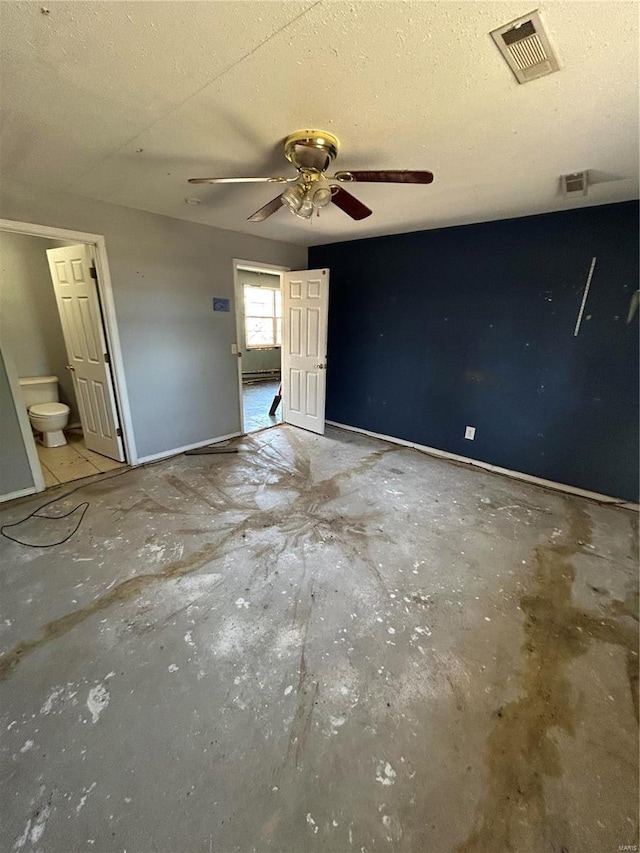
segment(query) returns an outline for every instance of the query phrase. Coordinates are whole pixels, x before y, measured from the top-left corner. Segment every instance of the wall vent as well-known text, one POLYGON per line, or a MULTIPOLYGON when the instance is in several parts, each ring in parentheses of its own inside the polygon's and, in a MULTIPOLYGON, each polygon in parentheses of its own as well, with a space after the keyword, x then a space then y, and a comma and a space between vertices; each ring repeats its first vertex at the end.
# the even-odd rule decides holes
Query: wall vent
POLYGON ((561 189, 565 198, 582 197, 587 195, 588 185, 588 171, 568 174, 560 177, 561 189))
POLYGON ((519 83, 526 83, 559 70, 559 62, 541 22, 539 12, 536 10, 491 32, 491 36, 519 83))

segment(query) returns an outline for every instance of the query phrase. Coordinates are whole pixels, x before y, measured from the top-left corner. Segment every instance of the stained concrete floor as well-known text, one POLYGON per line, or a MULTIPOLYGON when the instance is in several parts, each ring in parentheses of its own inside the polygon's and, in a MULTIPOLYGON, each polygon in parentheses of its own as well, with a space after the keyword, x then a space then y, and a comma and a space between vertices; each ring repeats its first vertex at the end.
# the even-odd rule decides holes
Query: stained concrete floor
POLYGON ((260 381, 243 383, 243 401, 244 429, 247 433, 266 428, 281 422, 282 408, 282 402, 277 408, 275 416, 270 416, 269 411, 280 384, 279 380, 260 381))
MULTIPOLYGON (((1 811, 0 848, 9 851, 285 853, 507 853, 601 853, 637 842, 637 516, 337 430, 320 437, 285 426, 242 439, 239 455, 179 457, 96 482, 62 502, 58 511, 88 499, 90 507, 78 533, 65 546, 32 549, 2 540, 1 811)), ((11 531, 30 541, 54 541, 69 522, 30 521, 11 531)), ((39 504, 37 497, 3 507, 2 523, 17 520, 39 504)))

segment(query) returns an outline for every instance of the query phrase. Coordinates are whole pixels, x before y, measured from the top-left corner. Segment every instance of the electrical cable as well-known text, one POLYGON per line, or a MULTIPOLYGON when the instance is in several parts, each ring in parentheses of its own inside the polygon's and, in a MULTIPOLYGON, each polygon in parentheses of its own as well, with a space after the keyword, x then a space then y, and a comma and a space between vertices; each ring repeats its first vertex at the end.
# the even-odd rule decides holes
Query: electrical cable
MULTIPOLYGON (((165 458, 133 467, 127 467, 122 470, 108 476, 82 484, 42 504, 29 514, 17 522, 3 525, 0 529, 0 535, 8 540, 26 547, 39 548, 56 547, 69 541, 78 530, 91 503, 86 501, 80 503, 67 513, 57 516, 39 515, 40 511, 82 489, 98 483, 102 483, 143 467, 159 464, 182 454, 178 453, 165 458), (22 541, 6 533, 5 530, 18 526, 32 518, 38 518, 52 520, 64 519, 72 515, 82 507, 82 512, 74 529, 62 539, 56 542, 44 544, 36 544, 22 541)), ((229 442, 222 446, 228 446, 229 442)))
MULTIPOLYGON (((98 483, 102 483, 130 472, 135 468, 127 467, 123 470, 97 480, 93 480, 89 483, 84 483, 42 504, 22 519, 16 522, 3 525, 0 529, 0 535, 8 540, 26 547, 39 548, 56 547, 69 541, 79 529, 90 505, 90 501, 83 501, 68 512, 57 516, 43 515, 38 514, 45 508, 60 501, 82 489, 98 483), (7 529, 17 527, 32 518, 39 518, 49 520, 61 520, 69 517, 82 507, 82 511, 74 529, 62 539, 56 542, 44 544, 36 544, 22 541, 6 533, 7 529)), ((620 508, 636 510, 634 504, 628 501, 608 500, 600 500, 596 498, 586 498, 603 506, 615 506, 620 508)), ((503 474, 510 479, 519 479, 503 474)))
POLYGON ((83 501, 68 512, 60 515, 40 515, 41 510, 66 498, 83 488, 118 477, 133 470, 132 468, 128 467, 123 470, 109 476, 80 485, 42 504, 22 519, 16 522, 3 525, 0 529, 0 535, 13 542, 27 547, 40 548, 56 547, 69 541, 78 530, 90 505, 90 501, 83 501), (73 530, 60 540, 52 543, 42 544, 36 544, 23 541, 12 536, 5 532, 8 529, 16 527, 33 518, 53 520, 61 520, 69 517, 82 508, 78 521, 73 530))

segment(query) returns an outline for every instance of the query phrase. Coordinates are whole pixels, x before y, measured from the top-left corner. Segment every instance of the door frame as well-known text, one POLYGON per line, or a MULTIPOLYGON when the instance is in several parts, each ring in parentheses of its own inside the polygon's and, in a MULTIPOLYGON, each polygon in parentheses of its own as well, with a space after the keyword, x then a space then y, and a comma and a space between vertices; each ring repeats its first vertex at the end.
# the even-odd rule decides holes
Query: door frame
MULTIPOLYGON (((92 248, 97 272, 97 287, 101 306, 105 338, 111 362, 111 370, 119 424, 121 428, 125 455, 125 462, 131 466, 138 463, 132 420, 114 302, 112 284, 105 239, 102 235, 0 218, 0 232, 6 232, 86 244, 92 248)), ((37 493, 44 490, 44 482, 32 431, 29 428, 27 436, 23 428, 23 435, 37 493)), ((17 377, 9 377, 16 410, 19 413, 23 407, 17 377)), ((9 361, 14 371, 13 361, 9 353, 9 361)), ((18 414, 21 424, 25 420, 18 414)))
POLYGON ((236 328, 236 341, 235 345, 237 352, 235 353, 237 360, 238 387, 240 430, 241 434, 245 434, 244 423, 242 374, 242 362, 240 345, 243 335, 240 320, 239 304, 241 296, 239 278, 238 273, 240 269, 253 272, 280 273, 280 283, 282 289, 283 273, 291 271, 291 267, 270 264, 257 261, 252 261, 233 258, 233 276, 234 286, 233 290, 234 300, 234 309, 236 328))

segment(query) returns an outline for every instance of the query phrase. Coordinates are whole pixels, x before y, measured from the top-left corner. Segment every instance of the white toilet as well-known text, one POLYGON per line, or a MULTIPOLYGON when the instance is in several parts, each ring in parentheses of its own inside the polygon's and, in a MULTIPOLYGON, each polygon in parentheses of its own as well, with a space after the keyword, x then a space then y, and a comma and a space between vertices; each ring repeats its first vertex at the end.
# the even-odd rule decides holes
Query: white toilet
POLYGON ((23 397, 33 430, 42 434, 42 443, 47 447, 59 447, 67 444, 63 430, 67 426, 70 410, 66 404, 59 402, 58 387, 58 378, 54 376, 44 376, 40 377, 23 377, 19 379, 23 397))

